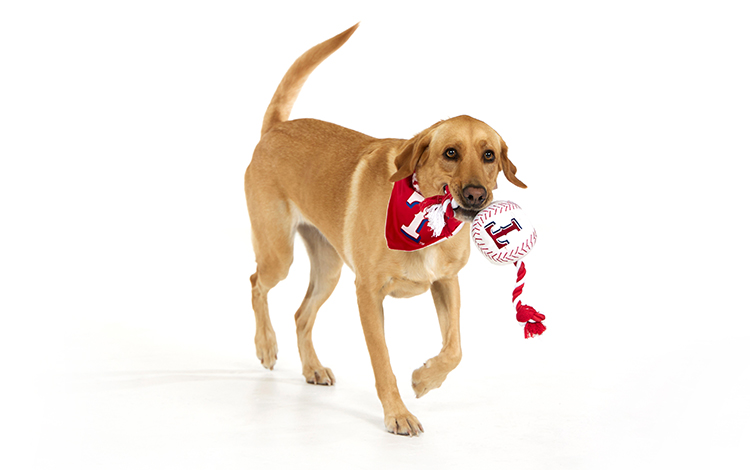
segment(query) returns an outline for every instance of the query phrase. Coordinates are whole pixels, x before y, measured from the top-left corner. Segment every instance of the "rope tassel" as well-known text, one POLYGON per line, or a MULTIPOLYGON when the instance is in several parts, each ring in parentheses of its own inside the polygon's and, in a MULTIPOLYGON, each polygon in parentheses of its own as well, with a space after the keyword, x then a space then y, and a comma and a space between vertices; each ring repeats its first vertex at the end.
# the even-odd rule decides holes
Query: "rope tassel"
POLYGON ((525 338, 530 338, 541 335, 547 328, 541 322, 546 319, 544 315, 536 311, 533 307, 523 304, 520 299, 525 282, 523 280, 526 274, 525 264, 521 261, 517 261, 513 263, 517 268, 517 274, 516 285, 513 291, 513 302, 515 306, 517 314, 517 321, 524 326, 524 330, 525 338))

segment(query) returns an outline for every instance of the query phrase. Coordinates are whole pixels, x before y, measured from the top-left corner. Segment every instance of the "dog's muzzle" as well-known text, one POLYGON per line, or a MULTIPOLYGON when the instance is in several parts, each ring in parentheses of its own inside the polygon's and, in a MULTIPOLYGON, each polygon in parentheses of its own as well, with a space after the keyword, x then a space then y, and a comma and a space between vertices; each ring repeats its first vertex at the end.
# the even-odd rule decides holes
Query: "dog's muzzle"
POLYGON ((486 189, 480 186, 470 185, 463 188, 459 197, 455 198, 454 217, 465 222, 472 222, 474 218, 487 204, 488 200, 488 194, 486 189))

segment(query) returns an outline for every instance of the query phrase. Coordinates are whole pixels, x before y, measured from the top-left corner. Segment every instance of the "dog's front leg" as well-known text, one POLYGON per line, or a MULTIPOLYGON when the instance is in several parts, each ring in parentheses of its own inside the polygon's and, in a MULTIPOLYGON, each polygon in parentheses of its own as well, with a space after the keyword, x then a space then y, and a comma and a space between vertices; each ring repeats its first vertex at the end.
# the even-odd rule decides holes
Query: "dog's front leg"
POLYGON ((457 277, 446 279, 432 283, 431 291, 437 312, 443 340, 443 348, 437 356, 428 360, 422 367, 414 371, 412 378, 412 386, 418 399, 431 390, 440 387, 447 376, 459 363, 462 355, 461 350, 459 321, 460 299, 459 286, 457 277))
POLYGON ((357 279, 357 297, 362 325, 376 381, 377 393, 384 410, 386 430, 392 433, 413 436, 423 432, 423 428, 418 419, 407 410, 400 396, 397 386, 396 379, 391 367, 389 355, 385 340, 383 302, 384 296, 381 289, 366 285, 357 279))

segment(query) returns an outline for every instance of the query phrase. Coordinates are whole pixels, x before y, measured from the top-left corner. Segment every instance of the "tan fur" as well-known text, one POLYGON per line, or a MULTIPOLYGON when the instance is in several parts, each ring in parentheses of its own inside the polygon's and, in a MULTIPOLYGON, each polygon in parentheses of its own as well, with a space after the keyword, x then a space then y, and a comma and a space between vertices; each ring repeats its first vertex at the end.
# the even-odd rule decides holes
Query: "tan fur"
POLYGON ((253 309, 256 317, 256 352, 263 365, 272 370, 277 358, 277 341, 268 315, 267 292, 286 277, 292 261, 295 234, 299 232, 311 259, 310 285, 295 318, 303 373, 308 383, 334 385, 334 373, 320 363, 310 338, 317 311, 336 287, 344 262, 354 271, 360 316, 375 376, 377 392, 383 406, 387 431, 412 436, 424 431, 420 422, 407 410, 399 394, 384 338, 383 301, 386 296, 407 297, 431 290, 443 338, 443 349, 412 374, 412 386, 418 398, 440 385, 461 360, 458 271, 467 263, 469 255, 469 225, 444 242, 411 253, 388 249, 384 235, 385 216, 393 182, 416 173, 424 197, 441 194, 446 184, 460 205, 456 216, 466 221, 490 203, 498 174, 502 171, 511 183, 525 187, 515 176, 516 169, 507 156, 507 147, 499 135, 485 123, 464 115, 437 123, 410 139, 377 139, 330 123, 309 119, 287 121, 292 105, 306 79, 316 66, 348 40, 357 25, 309 50, 294 63, 281 82, 264 117, 262 136, 245 175, 245 187, 258 271, 251 276, 253 309), (452 159, 445 157, 447 148, 455 149, 459 157, 452 159), (494 161, 485 160, 487 150, 494 152, 494 161))

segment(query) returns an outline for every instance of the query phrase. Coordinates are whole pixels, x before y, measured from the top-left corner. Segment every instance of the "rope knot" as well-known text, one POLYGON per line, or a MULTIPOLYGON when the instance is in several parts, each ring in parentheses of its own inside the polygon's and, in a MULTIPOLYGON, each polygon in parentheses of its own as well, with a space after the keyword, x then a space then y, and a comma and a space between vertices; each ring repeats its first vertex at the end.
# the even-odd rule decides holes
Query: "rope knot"
POLYGON ((519 303, 516 308, 517 310, 517 321, 524 323, 531 321, 536 322, 540 322, 544 320, 546 316, 536 311, 532 306, 524 305, 519 303))

